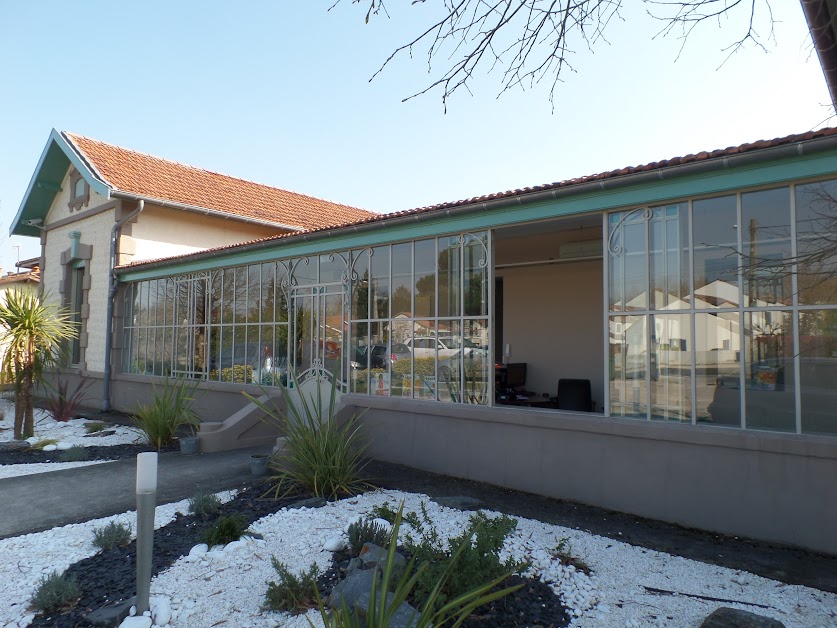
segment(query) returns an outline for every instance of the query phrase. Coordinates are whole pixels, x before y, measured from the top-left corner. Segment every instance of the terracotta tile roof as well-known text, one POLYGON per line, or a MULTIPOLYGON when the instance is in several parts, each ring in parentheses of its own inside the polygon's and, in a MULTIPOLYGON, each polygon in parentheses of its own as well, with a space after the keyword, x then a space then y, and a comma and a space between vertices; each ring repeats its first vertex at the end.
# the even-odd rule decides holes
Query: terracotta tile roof
POLYGON ((154 199, 159 199, 218 211, 251 219, 261 220, 302 229, 317 229, 331 225, 366 219, 376 215, 371 212, 189 166, 109 144, 79 135, 64 132, 64 137, 73 144, 80 154, 114 190, 154 199))
MULTIPOLYGON (((628 167, 552 183, 494 193, 445 203, 384 214, 374 214, 365 218, 321 228, 311 229, 304 233, 332 231, 347 227, 378 222, 384 222, 402 217, 423 214, 431 214, 456 207, 481 204, 486 202, 574 186, 683 165, 727 157, 744 153, 837 135, 837 126, 768 140, 762 140, 727 148, 701 152, 636 166, 628 167)), ((121 267, 122 269, 159 264, 197 257, 207 257, 218 252, 247 247, 297 236, 297 233, 287 233, 237 244, 220 247, 174 257, 143 261, 121 267)))

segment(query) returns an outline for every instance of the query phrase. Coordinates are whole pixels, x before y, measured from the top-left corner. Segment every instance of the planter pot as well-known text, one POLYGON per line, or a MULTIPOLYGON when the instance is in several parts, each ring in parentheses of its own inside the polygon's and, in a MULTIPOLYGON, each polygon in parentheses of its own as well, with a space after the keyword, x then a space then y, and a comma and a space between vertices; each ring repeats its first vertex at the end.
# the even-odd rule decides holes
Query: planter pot
POLYGON ((179 437, 180 451, 181 455, 193 455, 199 453, 199 438, 194 436, 179 437))
POLYGON ((270 455, 260 454, 258 455, 250 455, 250 463, 251 473, 256 476, 263 476, 267 474, 267 467, 270 459, 270 455))

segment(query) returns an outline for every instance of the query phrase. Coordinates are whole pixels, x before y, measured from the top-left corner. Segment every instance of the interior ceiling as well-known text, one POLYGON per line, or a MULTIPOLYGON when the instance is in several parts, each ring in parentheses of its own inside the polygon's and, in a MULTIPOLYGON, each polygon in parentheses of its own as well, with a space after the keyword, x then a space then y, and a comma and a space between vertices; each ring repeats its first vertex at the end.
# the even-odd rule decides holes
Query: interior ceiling
POLYGON ((514 239, 534 235, 542 235, 552 232, 560 232, 565 234, 570 231, 580 231, 590 229, 597 229, 600 234, 602 223, 602 213, 589 213, 581 215, 570 216, 554 219, 528 223, 494 229, 494 240, 514 239))

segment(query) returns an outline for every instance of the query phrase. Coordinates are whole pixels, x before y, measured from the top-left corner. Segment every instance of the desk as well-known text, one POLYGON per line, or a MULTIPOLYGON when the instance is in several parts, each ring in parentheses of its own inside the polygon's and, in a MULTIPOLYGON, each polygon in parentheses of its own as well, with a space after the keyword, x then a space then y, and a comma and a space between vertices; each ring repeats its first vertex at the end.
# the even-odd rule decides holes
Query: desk
POLYGON ((514 398, 506 399, 497 399, 496 402, 499 405, 504 405, 522 407, 528 407, 544 409, 554 408, 555 404, 554 400, 548 398, 537 396, 531 396, 523 399, 514 398))

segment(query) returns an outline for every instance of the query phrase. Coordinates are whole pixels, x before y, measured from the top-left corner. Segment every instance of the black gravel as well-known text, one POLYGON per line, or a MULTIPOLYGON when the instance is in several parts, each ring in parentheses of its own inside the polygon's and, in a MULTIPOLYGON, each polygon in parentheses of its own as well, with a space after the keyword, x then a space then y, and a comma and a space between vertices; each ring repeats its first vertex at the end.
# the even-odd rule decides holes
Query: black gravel
MULTIPOLYGON (((135 595, 136 564, 135 559, 135 541, 126 547, 105 551, 71 565, 65 573, 76 578, 83 594, 74 609, 61 613, 37 616, 29 626, 35 627, 67 628, 90 626, 84 617, 88 613, 100 607, 125 600, 135 595)), ((557 595, 541 582, 515 576, 502 586, 524 582, 525 586, 515 593, 479 610, 465 625, 475 627, 499 628, 508 627, 560 627, 569 624, 569 618, 557 595)), ((173 521, 155 532, 152 577, 167 568, 199 542, 200 534, 213 522, 199 519, 192 515, 177 515, 173 521)), ((305 497, 297 496, 279 500, 261 499, 267 487, 263 482, 246 487, 240 491, 236 498, 224 506, 224 514, 239 514, 249 524, 305 497)), ((336 555, 334 565, 320 579, 324 595, 328 594, 336 581, 340 556, 336 555)))
MULTIPOLYGON (((146 444, 124 444, 111 446, 93 446, 85 447, 89 460, 114 460, 132 457, 139 453, 149 451, 157 451, 157 449, 146 444)), ((16 451, 0 451, 0 465, 43 463, 54 463, 61 462, 62 451, 58 450, 47 452, 34 449, 16 451)), ((161 453, 178 450, 178 444, 160 449, 161 453)))

